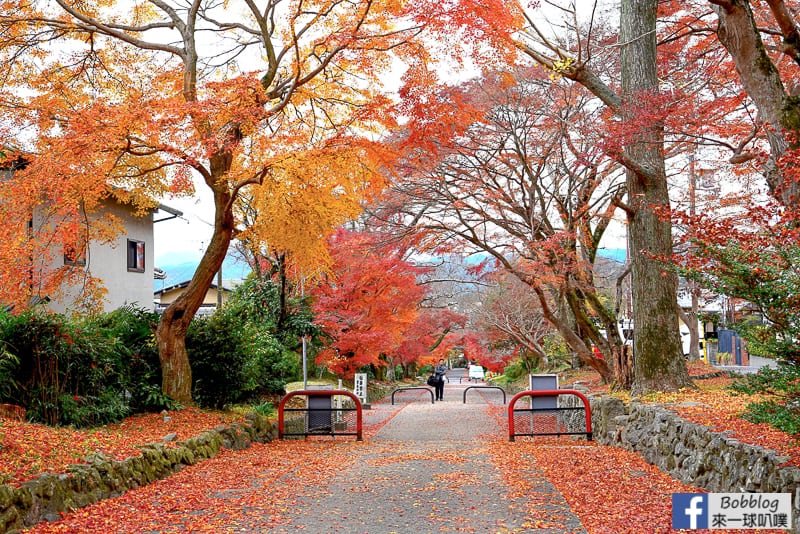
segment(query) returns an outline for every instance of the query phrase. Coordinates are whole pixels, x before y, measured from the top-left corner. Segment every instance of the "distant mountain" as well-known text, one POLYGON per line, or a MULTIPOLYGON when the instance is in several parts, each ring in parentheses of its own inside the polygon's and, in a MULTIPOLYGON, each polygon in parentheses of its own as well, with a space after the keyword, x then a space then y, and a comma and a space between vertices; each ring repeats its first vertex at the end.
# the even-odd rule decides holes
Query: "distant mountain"
MULTIPOLYGON (((154 280, 154 291, 170 287, 190 280, 199 264, 199 255, 175 252, 166 254, 157 259, 155 267, 166 273, 166 278, 162 280, 154 280)), ((222 272, 223 278, 223 286, 236 285, 250 274, 250 267, 240 259, 228 256, 223 264, 222 272)), ((623 248, 603 248, 598 251, 598 256, 620 263, 625 263, 628 252, 623 248)), ((485 260, 488 256, 481 254, 474 254, 465 260, 464 264, 473 265, 485 260)))
MULTIPOLYGON (((194 274, 199 263, 199 258, 187 259, 178 254, 164 256, 157 261, 155 267, 165 272, 167 278, 154 280, 154 291, 174 286, 190 280, 194 274)), ((250 274, 250 267, 240 259, 228 256, 225 260, 222 267, 223 287, 235 286, 250 274)))

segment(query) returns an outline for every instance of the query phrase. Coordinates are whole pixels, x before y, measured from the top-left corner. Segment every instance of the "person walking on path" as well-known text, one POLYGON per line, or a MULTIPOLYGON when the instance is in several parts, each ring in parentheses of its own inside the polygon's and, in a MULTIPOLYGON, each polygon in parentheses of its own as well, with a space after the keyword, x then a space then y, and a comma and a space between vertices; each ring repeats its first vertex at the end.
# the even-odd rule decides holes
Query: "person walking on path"
POLYGON ((444 381, 447 370, 447 367, 443 359, 440 359, 438 364, 434 367, 435 383, 435 388, 436 400, 441 401, 443 400, 444 381))

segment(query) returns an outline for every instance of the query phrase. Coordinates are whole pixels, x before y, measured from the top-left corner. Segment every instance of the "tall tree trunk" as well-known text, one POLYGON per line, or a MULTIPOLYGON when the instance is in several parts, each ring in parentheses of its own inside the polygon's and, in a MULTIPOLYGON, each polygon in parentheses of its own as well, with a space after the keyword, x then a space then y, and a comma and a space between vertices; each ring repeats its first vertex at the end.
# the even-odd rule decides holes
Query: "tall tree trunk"
MULTIPOLYGON (((795 207, 800 196, 800 185, 793 179, 787 179, 788 173, 782 172, 776 163, 790 145, 785 132, 800 134, 800 97, 788 95, 775 65, 767 53, 761 38, 748 0, 711 0, 710 4, 715 4, 719 22, 717 33, 718 39, 732 57, 738 74, 746 91, 755 104, 759 113, 758 120, 764 124, 771 151, 770 159, 767 163, 765 173, 771 192, 784 206, 795 207)), ((788 36, 789 41, 796 37, 796 33, 788 36)), ((791 140, 796 145, 798 141, 791 140)))
MULTIPOLYGON (((192 384, 191 369, 186 348, 185 338, 191 321, 202 304, 206 294, 222 264, 227 253, 234 232, 234 219, 232 211, 232 197, 223 178, 207 181, 214 191, 215 218, 214 231, 210 242, 187 288, 164 312, 157 327, 156 334, 162 371, 162 389, 165 394, 182 404, 192 404, 192 384)), ((222 177, 228 168, 227 159, 224 155, 212 159, 211 169, 215 176, 222 177)))
MULTIPOLYGON (((630 208, 628 220, 632 265, 633 316, 634 322, 634 378, 631 393, 641 394, 653 391, 675 390, 692 384, 683 357, 678 328, 677 275, 661 263, 672 254, 671 222, 656 212, 661 208, 669 208, 669 201, 663 152, 663 126, 655 121, 637 131, 636 140, 625 147, 627 185, 630 208)), ((635 115, 641 101, 657 93, 658 89, 656 49, 656 20, 657 0, 623 0, 621 6, 621 44, 622 107, 623 119, 644 125, 643 118, 635 115)))

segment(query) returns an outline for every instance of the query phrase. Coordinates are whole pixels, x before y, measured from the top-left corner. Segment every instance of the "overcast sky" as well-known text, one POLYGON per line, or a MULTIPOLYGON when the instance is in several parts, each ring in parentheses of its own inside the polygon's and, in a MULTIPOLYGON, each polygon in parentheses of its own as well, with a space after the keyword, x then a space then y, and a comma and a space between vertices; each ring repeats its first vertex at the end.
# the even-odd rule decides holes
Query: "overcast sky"
MULTIPOLYGON (((179 263, 185 261, 198 261, 209 242, 213 227, 213 203, 211 195, 206 185, 199 181, 196 186, 197 194, 190 198, 162 198, 162 203, 169 207, 182 211, 184 217, 161 222, 155 225, 155 265, 179 263)), ((619 224, 609 228, 605 239, 607 248, 625 248, 625 225, 619 224)), ((577 0, 578 12, 586 17, 591 13, 594 2, 590 0, 577 0)), ((615 11, 614 2, 603 1, 598 12, 607 15, 609 10, 615 11)), ((542 2, 540 10, 551 17, 559 11, 547 6, 548 2, 542 2)), ((554 1, 562 5, 568 5, 570 0, 554 1)))

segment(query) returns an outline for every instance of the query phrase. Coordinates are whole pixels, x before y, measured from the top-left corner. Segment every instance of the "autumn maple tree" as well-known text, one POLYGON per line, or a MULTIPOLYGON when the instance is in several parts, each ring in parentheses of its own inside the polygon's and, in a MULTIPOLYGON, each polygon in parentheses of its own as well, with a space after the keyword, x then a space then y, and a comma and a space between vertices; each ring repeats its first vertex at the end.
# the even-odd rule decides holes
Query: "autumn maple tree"
POLYGON ((708 0, 718 19, 715 36, 730 54, 743 87, 759 112, 756 124, 769 146, 764 170, 767 181, 774 196, 783 204, 790 207, 796 206, 800 185, 797 180, 794 158, 782 158, 797 148, 797 137, 800 132, 800 101, 792 88, 796 85, 800 62, 800 37, 795 3, 781 0, 767 0, 767 10, 761 4, 744 0, 708 0))
POLYGON ((624 192, 616 163, 602 154, 592 130, 602 118, 587 105, 587 93, 568 85, 553 85, 541 70, 520 70, 516 72, 502 72, 451 88, 444 88, 434 97, 440 104, 409 124, 409 136, 403 140, 410 148, 393 182, 383 218, 418 236, 421 246, 432 248, 437 253, 482 253, 489 257, 503 270, 523 281, 534 295, 545 319, 556 329, 582 361, 596 369, 604 378, 626 388, 630 381, 630 369, 614 311, 603 303, 594 284, 592 270, 604 233, 624 192), (426 158, 417 157, 414 147, 427 142, 426 158), (590 342, 600 347, 607 358, 598 357, 590 349, 590 342))
POLYGON ((529 374, 547 368, 552 362, 546 346, 548 338, 556 334, 555 329, 544 317, 536 296, 527 285, 518 279, 502 271, 498 271, 493 278, 495 283, 480 292, 481 303, 471 314, 474 327, 485 331, 488 342, 504 364, 508 364, 515 360, 521 362, 529 374))
MULTIPOLYGON (((185 333, 240 226, 233 208, 242 191, 262 188, 257 200, 273 219, 261 228, 271 228, 273 241, 283 236, 303 253, 325 237, 325 225, 344 220, 369 186, 378 186, 381 155, 369 141, 392 126, 389 115, 380 111, 388 100, 377 93, 394 68, 393 57, 409 65, 407 80, 425 71, 432 58, 422 46, 409 44, 414 38, 434 39, 435 33, 460 27, 466 37, 480 38, 484 32, 477 11, 431 2, 248 1, 218 3, 211 1, 75 2, 4 2, 0 16, 2 138, 28 156, 29 165, 4 186, 5 219, 23 222, 33 206, 54 206, 50 227, 63 230, 93 211, 102 199, 114 195, 146 212, 159 197, 171 193, 193 194, 193 180, 209 190, 214 201, 213 234, 187 290, 164 312, 157 332, 165 392, 180 402, 190 402, 191 372, 185 349, 185 333), (330 216, 318 220, 311 206, 323 206, 330 216)), ((30 256, 17 239, 6 240, 4 270, 8 295, 28 286, 31 270, 15 265, 30 256)), ((89 239, 102 239, 122 230, 110 222, 89 234, 89 239)), ((65 246, 75 246, 68 237, 59 238, 65 246)), ((462 53, 467 48, 456 46, 453 53, 462 53)), ((295 258, 315 261, 298 253, 295 258)))
POLYGON ((691 384, 684 362, 678 331, 677 276, 664 266, 663 261, 672 254, 671 223, 661 213, 670 206, 665 160, 664 106, 657 103, 659 94, 657 44, 657 2, 649 0, 624 0, 621 4, 618 38, 620 56, 611 59, 620 69, 611 72, 594 57, 595 48, 592 21, 582 26, 573 6, 569 18, 569 27, 578 40, 568 43, 548 38, 530 15, 516 42, 522 52, 557 75, 582 85, 600 100, 623 128, 615 129, 616 145, 607 146, 609 153, 625 167, 627 192, 625 202, 617 202, 627 215, 629 245, 631 249, 635 368, 632 390, 639 392, 677 389, 691 384), (606 76, 613 73, 619 76, 612 80, 606 76))
POLYGON ((573 4, 560 3, 564 33, 554 36, 544 30, 543 13, 518 6, 526 21, 514 40, 515 46, 549 72, 554 80, 567 80, 586 88, 606 109, 606 122, 600 131, 602 150, 626 169, 626 195, 614 202, 626 216, 631 263, 635 366, 633 389, 640 392, 656 389, 676 389, 689 384, 676 327, 681 314, 676 301, 677 279, 668 263, 674 246, 670 216, 670 174, 683 174, 683 189, 688 184, 686 160, 693 160, 695 152, 712 161, 728 150, 731 164, 751 164, 753 148, 763 133, 763 125, 754 120, 753 108, 731 78, 731 64, 717 41, 706 3, 622 1, 618 21, 600 16, 602 9, 594 2, 594 10, 578 11, 573 4))
POLYGON ((437 315, 430 311, 426 313, 419 309, 425 295, 425 288, 416 283, 426 267, 416 266, 406 258, 407 248, 402 246, 388 246, 375 235, 340 230, 330 240, 333 262, 330 275, 313 290, 315 321, 329 341, 328 346, 318 354, 317 363, 325 366, 338 374, 349 377, 361 367, 372 366, 376 369, 392 368, 396 365, 407 366, 436 350, 438 355, 447 349, 448 344, 442 342, 459 318, 451 313, 437 315))

